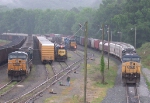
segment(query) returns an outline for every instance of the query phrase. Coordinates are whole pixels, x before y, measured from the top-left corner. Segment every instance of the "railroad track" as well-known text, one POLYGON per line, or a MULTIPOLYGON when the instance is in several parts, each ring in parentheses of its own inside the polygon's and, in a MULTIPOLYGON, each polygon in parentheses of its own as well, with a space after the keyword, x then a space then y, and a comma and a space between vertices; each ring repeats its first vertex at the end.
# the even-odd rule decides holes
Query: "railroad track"
POLYGON ((59 62, 60 65, 62 69, 64 69, 69 66, 68 65, 66 62, 59 62))
POLYGON ((53 76, 42 83, 38 86, 34 88, 30 91, 18 97, 5 102, 6 103, 29 103, 33 101, 39 96, 41 96, 41 94, 51 86, 53 85, 60 80, 65 76, 72 71, 73 71, 78 68, 79 68, 80 64, 80 61, 84 59, 83 58, 79 60, 70 65, 66 68, 63 70, 62 70, 58 73, 57 73, 53 76), (65 72, 64 74, 63 72, 64 72, 65 72), (62 72, 63 74, 62 76, 62 72))
POLYGON ((138 95, 138 90, 137 86, 132 87, 128 87, 127 85, 125 86, 126 90, 126 103, 141 103, 140 100, 139 93, 138 95), (130 89, 131 89, 131 90, 130 91, 130 89))
POLYGON ((0 88, 0 97, 4 96, 5 95, 15 88, 15 87, 24 81, 24 79, 22 79, 22 80, 18 82, 14 81, 10 81, 0 88))

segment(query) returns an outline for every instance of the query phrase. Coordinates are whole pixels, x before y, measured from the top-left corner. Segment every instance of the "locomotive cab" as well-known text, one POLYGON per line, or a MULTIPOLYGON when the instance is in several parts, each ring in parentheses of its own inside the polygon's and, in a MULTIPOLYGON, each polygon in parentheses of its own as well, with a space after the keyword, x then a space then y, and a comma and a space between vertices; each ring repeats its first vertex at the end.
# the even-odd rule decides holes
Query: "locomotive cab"
POLYGON ((140 61, 141 61, 139 56, 135 53, 131 54, 125 54, 122 58, 122 80, 123 84, 139 84, 140 80, 141 69, 141 65, 140 61))

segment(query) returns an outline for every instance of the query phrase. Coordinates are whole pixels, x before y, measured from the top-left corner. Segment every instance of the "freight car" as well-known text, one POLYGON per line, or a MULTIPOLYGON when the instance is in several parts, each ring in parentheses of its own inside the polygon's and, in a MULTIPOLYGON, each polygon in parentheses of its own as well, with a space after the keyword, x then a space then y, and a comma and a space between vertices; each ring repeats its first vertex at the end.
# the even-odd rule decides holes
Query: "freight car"
POLYGON ((32 62, 33 48, 32 50, 33 46, 33 40, 32 35, 29 35, 26 40, 24 44, 23 44, 21 48, 19 48, 19 51, 17 51, 13 52, 8 55, 8 67, 7 72, 8 70, 8 75, 9 79, 14 80, 20 81, 21 80, 27 76, 30 72, 32 67, 32 62))
MULTIPOLYGON (((87 41, 87 43, 88 47, 93 48, 97 50, 102 51, 102 43, 104 47, 103 49, 105 53, 109 53, 108 52, 112 55, 118 58, 122 61, 122 80, 124 84, 129 83, 133 83, 138 84, 140 81, 140 69, 141 71, 140 57, 136 54, 136 50, 135 50, 134 46, 131 45, 127 43, 121 42, 115 42, 111 41, 108 45, 108 41, 104 40, 103 42, 100 40, 92 38, 88 38, 87 41), (97 48, 98 46, 98 42, 99 44, 99 48, 97 48)), ((76 40, 79 45, 84 45, 84 39, 85 41, 84 37, 80 37, 76 36, 76 40)))
POLYGON ((67 60, 67 47, 66 49, 65 45, 61 44, 57 44, 56 46, 55 44, 55 60, 58 61, 63 61, 67 60))
POLYGON ((10 43, 3 46, 0 46, 0 65, 2 65, 8 62, 8 54, 17 50, 20 48, 26 39, 26 37, 22 36, 15 36, 14 40, 13 38, 12 41, 10 43))
POLYGON ((122 58, 122 81, 124 85, 127 84, 135 84, 139 85, 140 81, 141 68, 141 64, 140 60, 141 61, 139 56, 135 53, 129 53, 125 54, 122 58))
POLYGON ((40 53, 41 60, 43 64, 47 63, 51 63, 50 64, 54 61, 55 57, 54 54, 55 50, 54 52, 55 48, 54 45, 55 47, 54 43, 53 43, 47 39, 45 38, 47 37, 41 36, 37 36, 36 38, 36 42, 37 41, 40 53))
POLYGON ((56 43, 60 44, 62 41, 62 34, 54 34, 54 36, 53 36, 51 41, 54 43, 56 43))

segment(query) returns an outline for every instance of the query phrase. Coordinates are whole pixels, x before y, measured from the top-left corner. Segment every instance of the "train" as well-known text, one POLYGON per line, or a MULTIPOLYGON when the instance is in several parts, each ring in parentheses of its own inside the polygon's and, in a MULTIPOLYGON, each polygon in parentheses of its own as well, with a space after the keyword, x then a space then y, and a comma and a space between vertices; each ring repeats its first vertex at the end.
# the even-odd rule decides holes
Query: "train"
POLYGON ((26 37, 25 36, 21 36, 15 35, 14 36, 10 35, 0 35, 0 39, 8 40, 11 42, 5 45, 1 46, 0 47, 0 65, 2 65, 8 62, 8 54, 17 50, 19 50, 19 49, 25 41, 26 39, 26 37))
POLYGON ((22 46, 16 51, 12 52, 8 54, 8 66, 7 70, 8 76, 9 79, 15 81, 19 81, 23 79, 27 76, 28 76, 31 71, 32 67, 33 51, 33 40, 32 35, 30 35, 26 37, 26 40, 22 46))
POLYGON ((40 53, 41 60, 43 64, 49 63, 52 64, 52 63, 55 59, 55 53, 54 55, 55 49, 55 44, 50 41, 44 36, 35 36, 35 41, 38 45, 38 46, 40 53))
MULTIPOLYGON (((140 80, 141 68, 140 56, 136 53, 136 49, 131 45, 127 43, 121 42, 117 42, 111 41, 109 42, 105 40, 101 41, 103 40, 92 38, 88 38, 87 41, 87 46, 90 48, 97 50, 102 51, 102 46, 104 47, 103 49, 104 53, 108 53, 109 51, 110 55, 114 56, 119 59, 122 63, 122 67, 121 70, 122 68, 121 76, 123 85, 124 84, 139 84, 140 80), (131 59, 125 62, 126 57, 130 58, 131 59), (138 59, 136 60, 131 60, 133 59, 138 59)), ((77 44, 84 46, 85 44, 85 38, 81 36, 75 36, 75 37, 77 44)))
POLYGON ((63 44, 55 44, 55 60, 58 61, 66 61, 68 57, 67 54, 67 49, 65 45, 63 44))

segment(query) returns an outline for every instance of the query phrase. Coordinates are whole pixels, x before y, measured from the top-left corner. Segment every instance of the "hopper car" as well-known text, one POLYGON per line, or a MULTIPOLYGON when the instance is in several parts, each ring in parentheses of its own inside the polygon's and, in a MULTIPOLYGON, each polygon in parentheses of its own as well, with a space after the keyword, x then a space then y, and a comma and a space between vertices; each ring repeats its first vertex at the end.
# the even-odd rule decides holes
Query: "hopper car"
POLYGON ((1 40, 3 38, 4 39, 5 37, 5 40, 8 40, 7 37, 11 37, 10 40, 11 42, 8 44, 1 46, 0 47, 0 65, 2 65, 8 62, 8 54, 17 50, 19 50, 19 49, 22 45, 26 39, 26 37, 24 36, 19 36, 15 35, 15 38, 12 36, 1 35, 1 40))

